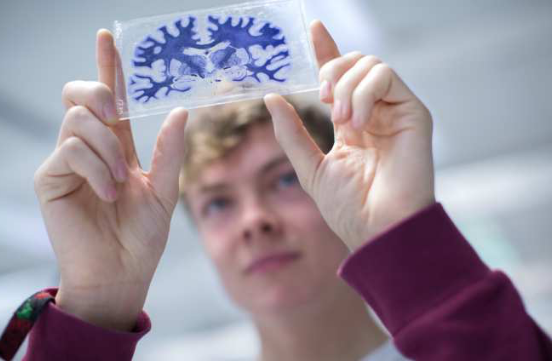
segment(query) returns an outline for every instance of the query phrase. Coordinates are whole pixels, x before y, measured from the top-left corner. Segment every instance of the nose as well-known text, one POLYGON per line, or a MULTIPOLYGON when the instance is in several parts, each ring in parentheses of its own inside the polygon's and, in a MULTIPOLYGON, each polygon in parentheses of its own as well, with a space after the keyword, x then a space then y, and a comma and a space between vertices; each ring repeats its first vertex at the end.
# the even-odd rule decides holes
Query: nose
POLYGON ((251 226, 244 229, 243 234, 243 239, 247 241, 251 241, 252 240, 256 237, 262 236, 269 235, 274 232, 274 228, 272 224, 263 220, 259 224, 255 225, 251 225, 251 226))
POLYGON ((242 239, 247 242, 250 242, 259 239, 268 239, 276 235, 280 231, 281 223, 276 213, 268 206, 258 201, 253 201, 245 205, 243 211, 242 226, 242 239))

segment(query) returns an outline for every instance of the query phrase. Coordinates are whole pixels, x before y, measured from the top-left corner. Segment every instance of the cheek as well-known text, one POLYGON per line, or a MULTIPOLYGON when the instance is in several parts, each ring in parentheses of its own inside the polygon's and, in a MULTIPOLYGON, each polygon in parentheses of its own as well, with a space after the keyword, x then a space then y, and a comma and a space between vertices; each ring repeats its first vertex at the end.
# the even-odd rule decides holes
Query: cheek
POLYGON ((242 275, 238 264, 236 247, 231 246, 231 239, 228 239, 228 235, 223 233, 218 232, 209 234, 201 233, 207 255, 211 261, 217 272, 218 277, 223 287, 232 300, 239 306, 248 304, 247 299, 248 291, 247 286, 243 281, 242 275))
POLYGON ((296 205, 292 212, 286 212, 284 216, 286 222, 296 235, 301 248, 305 250, 309 258, 316 263, 327 266, 333 271, 349 253, 348 249, 335 233, 330 229, 312 200, 309 197, 308 200, 296 205))
POLYGON ((211 232, 203 230, 204 231, 200 231, 200 237, 203 241, 204 247, 207 254, 214 264, 219 270, 227 268, 230 263, 230 260, 232 249, 230 240, 228 239, 228 235, 223 232, 211 232))
POLYGON ((292 228, 302 232, 311 232, 321 228, 325 230, 328 228, 319 211, 316 205, 308 195, 301 191, 301 193, 290 199, 280 198, 280 213, 286 224, 291 225, 292 228))

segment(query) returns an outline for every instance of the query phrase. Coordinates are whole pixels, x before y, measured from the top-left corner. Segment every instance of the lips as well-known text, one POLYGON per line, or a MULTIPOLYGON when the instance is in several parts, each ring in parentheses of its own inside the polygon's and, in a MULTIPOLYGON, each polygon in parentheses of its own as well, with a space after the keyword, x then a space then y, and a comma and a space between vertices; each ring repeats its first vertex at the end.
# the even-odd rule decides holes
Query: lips
POLYGON ((270 270, 278 269, 294 261, 300 257, 300 254, 297 252, 283 252, 269 255, 261 257, 257 259, 253 262, 246 268, 245 273, 248 274, 262 272, 270 270))

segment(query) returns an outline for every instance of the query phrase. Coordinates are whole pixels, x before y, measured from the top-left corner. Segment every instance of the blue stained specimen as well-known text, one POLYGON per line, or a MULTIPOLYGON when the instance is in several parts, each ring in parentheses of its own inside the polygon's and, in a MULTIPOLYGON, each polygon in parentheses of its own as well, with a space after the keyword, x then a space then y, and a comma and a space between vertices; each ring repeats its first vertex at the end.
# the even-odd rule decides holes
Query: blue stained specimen
POLYGON ((149 35, 135 49, 133 63, 135 71, 129 79, 129 91, 135 100, 144 103, 167 96, 172 92, 188 92, 200 80, 219 82, 224 79, 239 83, 249 78, 259 83, 268 81, 285 82, 286 78, 277 72, 290 66, 290 55, 281 29, 266 22, 261 24, 252 17, 242 18, 228 17, 225 21, 213 16, 207 16, 207 40, 202 41, 195 28, 197 19, 190 16, 187 27, 183 25, 183 19, 178 20, 174 23, 179 35, 172 34, 165 25, 158 28, 163 38, 162 42, 149 35), (260 55, 252 49, 262 49, 265 53, 260 55))

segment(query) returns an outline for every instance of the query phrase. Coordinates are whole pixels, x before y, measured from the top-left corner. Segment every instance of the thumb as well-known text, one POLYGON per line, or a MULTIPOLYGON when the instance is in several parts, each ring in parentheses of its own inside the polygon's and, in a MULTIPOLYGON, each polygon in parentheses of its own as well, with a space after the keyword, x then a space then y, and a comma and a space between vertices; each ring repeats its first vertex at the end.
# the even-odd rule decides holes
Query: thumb
POLYGON ((272 117, 275 135, 278 142, 283 149, 295 170, 302 186, 310 194, 312 182, 318 168, 324 157, 324 154, 310 136, 292 105, 287 102, 282 96, 275 94, 268 94, 264 99, 267 107, 272 117))
POLYGON ((319 69, 323 66, 323 65, 331 60, 340 56, 340 53, 336 43, 332 37, 329 32, 320 20, 314 20, 310 25, 310 30, 311 38, 315 52, 316 57, 319 69))
POLYGON ((116 48, 115 50, 113 36, 109 30, 101 29, 97 32, 96 49, 96 60, 98 71, 98 80, 109 87, 109 89, 113 92, 115 88, 116 67, 115 58, 116 48))
POLYGON ((151 171, 149 175, 153 188, 161 199, 169 201, 174 205, 178 196, 178 179, 181 167, 184 160, 185 149, 184 132, 185 127, 188 116, 188 112, 183 108, 177 108, 172 110, 163 124, 159 132, 152 160, 151 171))

